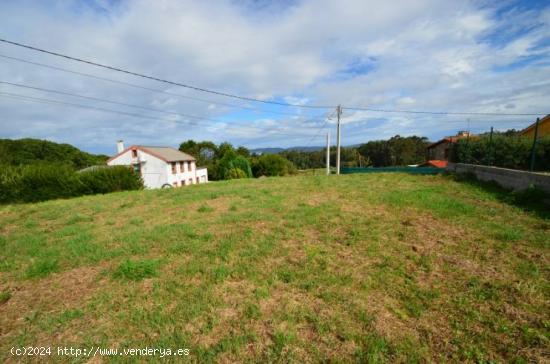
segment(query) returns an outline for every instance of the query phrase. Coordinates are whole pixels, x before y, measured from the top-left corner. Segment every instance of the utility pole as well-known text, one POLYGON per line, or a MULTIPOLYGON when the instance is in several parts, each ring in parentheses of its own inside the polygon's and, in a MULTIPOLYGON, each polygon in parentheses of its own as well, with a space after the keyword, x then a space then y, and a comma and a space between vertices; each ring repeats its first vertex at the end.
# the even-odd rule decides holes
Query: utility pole
POLYGON ((336 167, 336 174, 339 175, 340 173, 340 142, 341 138, 340 127, 340 118, 342 111, 341 105, 338 105, 336 109, 337 119, 337 146, 336 167))
POLYGON ((532 172, 534 171, 536 155, 536 148, 538 136, 539 118, 536 119, 534 134, 534 137, 531 154, 530 171, 532 172))
POLYGON ((326 147, 326 174, 329 175, 330 175, 330 132, 327 132, 326 141, 327 146, 326 147))

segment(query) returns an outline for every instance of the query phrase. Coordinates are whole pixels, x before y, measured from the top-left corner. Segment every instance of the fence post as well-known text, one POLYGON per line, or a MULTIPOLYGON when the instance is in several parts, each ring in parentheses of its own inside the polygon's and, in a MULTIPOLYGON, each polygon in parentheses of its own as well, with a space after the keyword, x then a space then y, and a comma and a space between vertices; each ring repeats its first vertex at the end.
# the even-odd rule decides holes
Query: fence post
POLYGON ((536 119, 535 127, 533 143, 531 154, 530 171, 532 172, 534 171, 536 156, 536 147, 538 136, 538 130, 539 122, 539 118, 536 119))
POLYGON ((490 132, 489 142, 488 161, 488 165, 490 166, 492 165, 493 155, 493 145, 492 141, 493 137, 493 127, 491 127, 490 132))

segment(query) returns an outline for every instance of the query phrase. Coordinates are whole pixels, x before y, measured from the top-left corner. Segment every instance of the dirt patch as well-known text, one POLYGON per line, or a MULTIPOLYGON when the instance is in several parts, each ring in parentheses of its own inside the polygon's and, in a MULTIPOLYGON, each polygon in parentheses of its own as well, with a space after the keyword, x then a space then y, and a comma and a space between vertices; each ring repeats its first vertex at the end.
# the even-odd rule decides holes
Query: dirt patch
POLYGON ((9 290, 12 295, 9 301, 0 306, 0 335, 5 336, 25 323, 25 317, 34 312, 39 311, 43 313, 65 310, 81 306, 97 291, 108 282, 105 278, 98 280, 98 276, 104 267, 100 266, 83 267, 60 273, 54 273, 49 277, 36 281, 25 281, 21 283, 14 283, 0 287, 0 290, 9 290))

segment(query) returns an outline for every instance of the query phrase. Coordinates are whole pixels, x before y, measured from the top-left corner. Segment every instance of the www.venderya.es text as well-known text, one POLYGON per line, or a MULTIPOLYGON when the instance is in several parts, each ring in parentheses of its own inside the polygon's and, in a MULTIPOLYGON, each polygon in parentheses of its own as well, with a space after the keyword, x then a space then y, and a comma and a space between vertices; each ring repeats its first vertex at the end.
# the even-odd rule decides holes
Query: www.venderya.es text
POLYGON ((186 348, 153 348, 149 347, 137 348, 106 348, 93 346, 88 348, 78 348, 61 346, 55 347, 41 347, 26 346, 22 347, 12 347, 9 352, 14 356, 31 356, 42 357, 55 355, 60 356, 74 357, 113 356, 136 356, 165 357, 186 356, 190 355, 190 349, 186 348))

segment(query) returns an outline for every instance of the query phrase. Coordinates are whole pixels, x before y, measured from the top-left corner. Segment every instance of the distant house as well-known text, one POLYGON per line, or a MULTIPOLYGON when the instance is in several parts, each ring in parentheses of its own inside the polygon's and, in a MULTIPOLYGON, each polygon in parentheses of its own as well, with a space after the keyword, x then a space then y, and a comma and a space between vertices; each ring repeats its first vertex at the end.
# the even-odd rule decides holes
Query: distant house
POLYGON ((464 138, 468 138, 472 136, 469 131, 459 131, 456 136, 452 136, 446 137, 432 144, 427 147, 428 155, 428 160, 433 160, 448 161, 450 154, 450 149, 451 145, 459 140, 464 138))
POLYGON ((175 187, 208 182, 207 168, 196 168, 196 159, 192 156, 170 147, 149 146, 133 145, 125 149, 122 141, 118 141, 117 146, 118 154, 110 158, 106 163, 111 166, 116 165, 128 165, 133 167, 136 172, 140 173, 144 182, 145 187, 150 188, 175 187))
MULTIPOLYGON (((550 114, 548 115, 547 115, 543 118, 539 120, 538 132, 538 136, 540 137, 545 136, 550 136, 550 114)), ((536 123, 534 123, 525 128, 518 133, 522 136, 530 137, 532 138, 534 137, 535 127, 536 123)))

